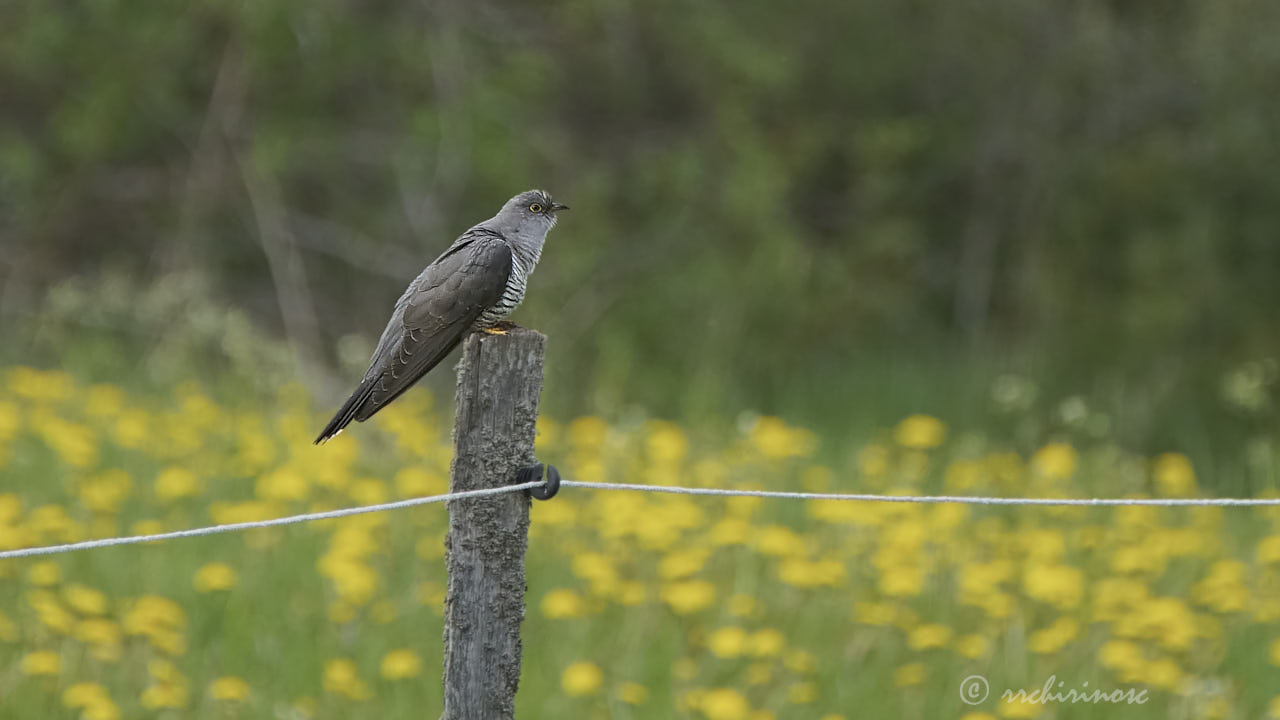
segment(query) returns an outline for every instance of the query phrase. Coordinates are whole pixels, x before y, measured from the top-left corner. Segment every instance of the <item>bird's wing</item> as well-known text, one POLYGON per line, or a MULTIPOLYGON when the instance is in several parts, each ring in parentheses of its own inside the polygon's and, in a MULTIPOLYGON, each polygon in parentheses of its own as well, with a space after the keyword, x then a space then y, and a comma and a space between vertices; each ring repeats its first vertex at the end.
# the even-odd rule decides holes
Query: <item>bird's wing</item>
POLYGON ((500 299, 510 276, 512 261, 510 247, 499 237, 490 233, 473 231, 465 235, 415 279, 397 303, 395 311, 373 355, 369 369, 359 386, 322 432, 317 443, 333 436, 353 420, 366 420, 408 388, 442 360, 461 340, 482 312, 500 299))

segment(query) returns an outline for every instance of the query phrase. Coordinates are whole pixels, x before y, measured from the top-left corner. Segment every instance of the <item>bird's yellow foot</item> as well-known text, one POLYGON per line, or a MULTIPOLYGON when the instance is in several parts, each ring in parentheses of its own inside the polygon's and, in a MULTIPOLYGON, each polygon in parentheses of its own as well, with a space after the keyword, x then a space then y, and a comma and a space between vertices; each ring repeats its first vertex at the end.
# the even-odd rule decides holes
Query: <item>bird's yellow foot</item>
POLYGON ((506 335, 508 330, 498 327, 491 327, 489 328, 484 328, 482 331, 487 334, 494 335, 506 335))

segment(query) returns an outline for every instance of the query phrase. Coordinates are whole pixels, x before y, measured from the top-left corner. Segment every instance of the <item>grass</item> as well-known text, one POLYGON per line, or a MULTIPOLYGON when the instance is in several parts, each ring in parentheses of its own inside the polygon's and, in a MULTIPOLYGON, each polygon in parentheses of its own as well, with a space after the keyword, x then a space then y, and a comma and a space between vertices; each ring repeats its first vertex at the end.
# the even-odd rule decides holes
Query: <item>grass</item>
MULTIPOLYGON (((1267 510, 994 508, 699 498, 570 490, 533 508, 519 717, 750 719, 876 716, 911 718, 1257 717, 1280 714, 1274 682, 1280 662, 1280 513, 1267 510), (1145 689, 1149 701, 1131 706, 1000 701, 1002 689, 1039 689, 1052 675, 1067 689, 1145 689), (960 699, 961 680, 984 675, 992 696, 971 706, 960 699)), ((56 718, 417 718, 438 708, 445 510, 430 506, 303 526, 0 563, 0 716, 56 718)), ((441 492, 447 489, 449 420, 421 390, 322 449, 309 444, 323 419, 297 387, 233 408, 190 383, 159 394, 137 394, 58 372, 16 367, 0 372, 0 548, 275 516, 441 492)), ((987 493, 1051 496, 1200 495, 1208 482, 1182 453, 1135 457, 1085 421, 1026 451, 1000 428, 949 427, 929 415, 913 415, 891 427, 830 440, 772 417, 746 418, 729 438, 653 419, 612 425, 597 417, 540 421, 538 455, 580 480, 898 493, 987 493)), ((1250 460, 1252 486, 1275 488, 1276 457, 1250 460)))

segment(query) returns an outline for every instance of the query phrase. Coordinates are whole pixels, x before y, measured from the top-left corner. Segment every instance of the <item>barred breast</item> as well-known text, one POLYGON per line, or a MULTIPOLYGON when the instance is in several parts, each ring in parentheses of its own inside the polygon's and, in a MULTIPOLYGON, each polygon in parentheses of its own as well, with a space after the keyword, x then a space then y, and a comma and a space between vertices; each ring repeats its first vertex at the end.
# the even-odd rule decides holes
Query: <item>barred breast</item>
POLYGON ((531 273, 536 262, 536 257, 528 259, 524 258, 518 252, 513 254, 513 260, 511 274, 504 289, 503 293, 496 303, 482 312, 474 324, 473 329, 479 330, 495 326, 511 314, 519 305, 522 301, 526 291, 528 277, 531 273))

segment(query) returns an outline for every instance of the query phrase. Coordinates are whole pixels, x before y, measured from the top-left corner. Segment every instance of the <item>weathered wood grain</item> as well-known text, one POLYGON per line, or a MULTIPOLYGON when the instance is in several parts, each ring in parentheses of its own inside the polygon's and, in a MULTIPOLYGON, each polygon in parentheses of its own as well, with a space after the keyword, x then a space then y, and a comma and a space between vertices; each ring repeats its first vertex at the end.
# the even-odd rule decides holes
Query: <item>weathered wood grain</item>
MULTIPOLYGON (((444 699, 442 720, 510 720, 514 715, 514 701, 521 670, 521 624, 524 616, 525 566, 530 502, 527 492, 449 502, 450 526, 446 543, 448 580, 444 637, 444 699)), ((514 328, 505 335, 472 334, 465 342, 457 373, 457 398, 451 483, 452 492, 513 484, 517 470, 534 462, 534 435, 543 371, 545 336, 525 328, 514 328)))

